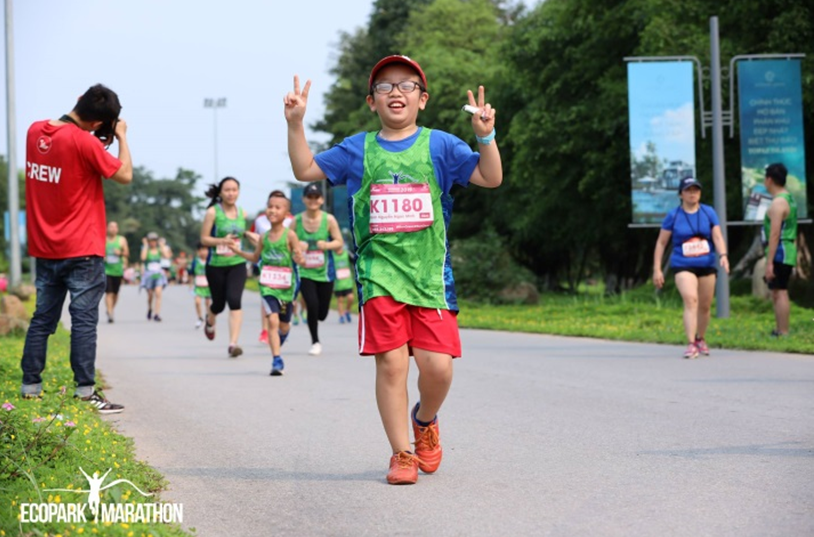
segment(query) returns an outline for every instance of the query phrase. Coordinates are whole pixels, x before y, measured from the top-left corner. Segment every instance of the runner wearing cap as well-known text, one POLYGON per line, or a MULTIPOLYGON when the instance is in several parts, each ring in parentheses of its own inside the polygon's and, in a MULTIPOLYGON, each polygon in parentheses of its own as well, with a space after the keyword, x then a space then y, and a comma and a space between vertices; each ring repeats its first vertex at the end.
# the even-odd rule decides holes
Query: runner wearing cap
POLYGON ((468 90, 468 103, 479 110, 472 117, 472 125, 480 152, 473 152, 467 143, 448 133, 417 126, 417 115, 428 103, 427 78, 418 63, 406 56, 388 56, 373 66, 368 83, 367 106, 380 117, 380 131, 356 134, 315 157, 306 140, 303 120, 310 88, 309 80, 301 91, 298 76, 294 80, 294 90, 284 97, 288 134, 288 150, 295 177, 301 181, 317 181, 327 178, 334 185, 347 184, 351 210, 350 214, 360 306, 359 323, 359 347, 361 355, 375 355, 377 404, 392 453, 387 481, 392 484, 413 484, 417 479, 419 469, 428 474, 438 469, 442 456, 437 415, 446 397, 452 381, 453 358, 462 355, 456 317, 458 308, 446 235, 452 208, 451 186, 474 184, 493 189, 502 183, 502 166, 494 132, 495 111, 485 100, 484 87, 478 87, 477 96, 468 90), (407 384, 411 354, 419 367, 419 402, 409 411, 407 384), (415 437, 414 453, 409 437, 408 416, 411 420, 415 437))
POLYGON ((653 282, 658 289, 662 288, 665 280, 661 267, 663 254, 671 238, 673 246, 670 264, 675 274, 675 282, 684 303, 683 320, 688 345, 683 355, 687 359, 697 358, 701 354, 708 355, 710 350, 704 337, 710 320, 710 312, 717 272, 715 251, 718 252, 720 266, 729 274, 728 254, 717 216, 712 207, 700 203, 702 185, 691 176, 680 180, 678 192, 682 203, 667 214, 663 221, 654 252, 653 282))
POLYGON ((330 307, 334 280, 336 276, 333 252, 341 249, 344 244, 338 224, 334 216, 320 210, 324 200, 320 187, 315 184, 309 184, 304 188, 303 195, 306 211, 297 215, 290 228, 296 232, 304 252, 304 263, 299 269, 301 294, 305 302, 307 311, 307 322, 312 341, 308 354, 314 356, 322 354, 322 347, 318 334, 318 322, 326 320, 330 307))
POLYGON ((160 314, 161 308, 163 289, 168 283, 167 278, 161 265, 162 259, 171 259, 171 254, 162 238, 161 240, 156 232, 150 232, 142 241, 142 245, 140 257, 144 267, 141 279, 141 287, 147 290, 147 302, 148 308, 147 319, 162 322, 160 314))
POLYGON ((125 237, 118 234, 119 229, 118 225, 115 221, 111 221, 107 227, 107 236, 105 246, 105 273, 106 279, 105 300, 108 323, 114 323, 114 310, 117 303, 118 296, 125 269, 129 258, 129 248, 125 237))

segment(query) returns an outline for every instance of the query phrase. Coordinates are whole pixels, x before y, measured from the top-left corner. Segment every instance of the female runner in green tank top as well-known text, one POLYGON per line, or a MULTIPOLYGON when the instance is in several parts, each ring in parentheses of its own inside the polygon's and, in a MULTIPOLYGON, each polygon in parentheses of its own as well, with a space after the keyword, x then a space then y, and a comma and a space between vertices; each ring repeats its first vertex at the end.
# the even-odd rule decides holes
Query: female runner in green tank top
POLYGON ((141 287, 147 290, 147 302, 148 308, 147 319, 159 322, 163 319, 160 315, 163 289, 168 283, 161 265, 161 260, 170 258, 171 254, 167 249, 163 238, 159 238, 158 233, 150 232, 142 241, 142 246, 140 258, 144 266, 141 281, 141 287))
POLYGON ((344 242, 337 222, 334 216, 323 212, 321 208, 324 200, 320 187, 313 183, 305 187, 303 194, 306 211, 297 215, 291 227, 296 233, 300 241, 301 248, 304 252, 304 265, 300 267, 300 291, 306 304, 308 328, 313 342, 308 354, 313 356, 321 354, 322 348, 318 334, 318 322, 326 319, 329 312, 334 279, 336 278, 333 252, 343 248, 344 242))
POLYGON ((239 194, 239 182, 234 177, 226 177, 217 184, 212 184, 205 194, 211 201, 206 211, 200 237, 201 243, 209 248, 209 256, 207 260, 206 274, 212 299, 210 307, 205 319, 204 333, 208 339, 214 340, 216 318, 228 305, 230 310, 229 317, 229 339, 228 356, 234 358, 240 356, 243 352, 238 343, 242 322, 242 307, 241 302, 247 276, 246 264, 243 258, 235 254, 233 248, 242 249, 242 238, 247 229, 245 211, 236 205, 239 194))

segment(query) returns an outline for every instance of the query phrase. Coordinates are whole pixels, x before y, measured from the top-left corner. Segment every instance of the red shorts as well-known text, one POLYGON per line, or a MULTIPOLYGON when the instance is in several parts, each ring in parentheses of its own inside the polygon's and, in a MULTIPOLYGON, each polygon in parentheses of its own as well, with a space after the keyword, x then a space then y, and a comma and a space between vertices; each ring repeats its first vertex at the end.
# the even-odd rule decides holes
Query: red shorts
POLYGON ((390 296, 370 298, 360 309, 359 328, 359 351, 361 355, 371 355, 390 351, 407 344, 412 355, 412 348, 416 348, 450 355, 454 358, 461 357, 461 344, 457 321, 457 313, 449 310, 434 309, 404 304, 396 301, 390 296))

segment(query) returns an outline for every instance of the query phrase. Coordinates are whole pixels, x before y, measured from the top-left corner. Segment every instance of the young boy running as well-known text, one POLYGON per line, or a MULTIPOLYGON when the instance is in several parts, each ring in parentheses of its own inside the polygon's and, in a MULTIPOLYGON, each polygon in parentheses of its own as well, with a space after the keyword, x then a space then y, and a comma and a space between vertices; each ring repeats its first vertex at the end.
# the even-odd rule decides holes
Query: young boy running
POLYGON ((426 77, 418 63, 405 56, 386 56, 373 67, 368 83, 367 105, 380 117, 381 131, 357 134, 315 157, 306 140, 303 121, 310 88, 309 80, 301 90, 298 77, 294 76, 294 90, 284 97, 285 115, 288 125, 288 149, 295 178, 308 182, 328 178, 333 185, 346 184, 353 201, 350 221, 356 252, 356 277, 360 292, 359 345, 361 355, 375 355, 377 404, 392 451, 387 481, 392 484, 415 484, 419 469, 428 474, 438 469, 442 457, 437 414, 445 399, 452 381, 453 359, 461 355, 456 315, 458 310, 446 237, 452 202, 450 191, 454 184, 495 188, 502 183, 501 159, 494 137, 495 110, 485 102, 483 86, 479 87, 477 97, 468 90, 468 104, 478 109, 471 121, 481 153, 474 153, 465 142, 447 133, 417 126, 417 116, 429 100, 426 77), (418 387, 421 399, 409 412, 407 383, 410 355, 414 356, 419 372, 418 387), (411 449, 407 419, 409 413, 415 437, 415 454, 411 449))
POLYGON ((296 287, 296 275, 294 263, 301 264, 304 260, 300 251, 299 241, 295 232, 285 227, 284 222, 289 210, 289 200, 281 193, 281 195, 269 197, 267 205, 266 214, 271 224, 271 229, 263 235, 258 237, 254 252, 250 254, 240 250, 237 244, 232 245, 232 251, 254 264, 260 263, 260 294, 267 314, 269 330, 268 341, 273 358, 270 376, 282 376, 284 371, 284 364, 281 354, 281 347, 289 333, 293 300, 296 287))
POLYGON ((195 328, 198 329, 204 324, 204 312, 208 311, 211 303, 211 295, 206 274, 206 260, 209 252, 209 248, 198 242, 197 249, 197 254, 190 268, 191 279, 190 283, 193 287, 195 299, 195 307, 197 318, 195 328), (204 301, 205 309, 202 311, 202 300, 204 301))
POLYGON ((351 315, 350 310, 354 301, 353 287, 354 283, 350 257, 348 251, 344 248, 340 251, 334 253, 334 260, 336 272, 336 279, 334 285, 334 296, 336 297, 337 309, 339 316, 340 324, 351 323, 351 315))

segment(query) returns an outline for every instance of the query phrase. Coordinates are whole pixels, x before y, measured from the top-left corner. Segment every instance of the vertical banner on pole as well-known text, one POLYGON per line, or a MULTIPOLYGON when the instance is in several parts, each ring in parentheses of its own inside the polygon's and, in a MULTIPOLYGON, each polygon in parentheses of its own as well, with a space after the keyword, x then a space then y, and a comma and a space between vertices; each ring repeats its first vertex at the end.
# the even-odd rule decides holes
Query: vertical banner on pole
POLYGON ((628 81, 631 176, 631 189, 633 213, 632 223, 660 223, 666 214, 678 204, 677 187, 682 178, 695 176, 695 132, 693 66, 691 61, 628 62, 628 81))
POLYGON ((802 106, 801 75, 800 61, 795 59, 769 60, 743 61, 738 63, 738 82, 741 148, 742 187, 745 204, 744 221, 762 220, 771 201, 771 197, 764 187, 765 167, 771 163, 782 162, 789 171, 786 188, 796 198, 799 218, 807 218, 805 158, 802 106))

